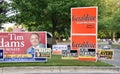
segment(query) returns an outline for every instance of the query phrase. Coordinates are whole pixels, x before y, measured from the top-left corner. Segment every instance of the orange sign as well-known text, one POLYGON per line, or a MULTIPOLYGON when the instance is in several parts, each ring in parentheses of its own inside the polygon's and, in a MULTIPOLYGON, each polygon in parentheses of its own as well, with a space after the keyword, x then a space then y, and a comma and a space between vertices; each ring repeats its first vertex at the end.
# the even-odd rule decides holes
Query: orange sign
POLYGON ((72 38, 72 50, 76 50, 82 48, 80 47, 84 48, 82 47, 87 48, 96 48, 96 36, 83 36, 77 35, 73 35, 72 38))
POLYGON ((96 50, 97 46, 97 7, 82 7, 78 8, 72 8, 71 11, 71 36, 72 40, 71 42, 72 50, 78 50, 79 60, 94 61, 98 60, 97 59, 97 53, 96 55, 97 48, 96 50))
POLYGON ((72 8, 71 11, 71 16, 72 14, 71 19, 72 23, 71 21, 72 25, 71 23, 72 30, 71 28, 72 31, 72 34, 96 34, 96 26, 97 16, 95 15, 97 15, 96 11, 97 13, 97 8, 95 7, 83 7, 79 8, 72 8))

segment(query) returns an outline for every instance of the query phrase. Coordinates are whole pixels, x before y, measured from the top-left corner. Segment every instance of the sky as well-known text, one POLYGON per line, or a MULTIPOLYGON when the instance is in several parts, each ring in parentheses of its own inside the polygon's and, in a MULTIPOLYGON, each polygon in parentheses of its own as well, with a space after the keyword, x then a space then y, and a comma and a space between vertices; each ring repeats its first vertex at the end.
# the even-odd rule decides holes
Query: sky
MULTIPOLYGON (((8 27, 13 27, 15 23, 11 23, 7 22, 8 23, 5 23, 1 26, 4 27, 6 29, 10 28, 8 27)), ((9 0, 4 0, 7 1, 9 4, 10 0, 9 0)), ((13 14, 9 14, 8 16, 12 15, 13 14)), ((0 1, 1 1, 2 0, 0 0, 0 1)))
POLYGON ((10 23, 8 22, 2 25, 2 27, 4 27, 6 29, 10 28, 8 27, 13 27, 15 23, 10 23))

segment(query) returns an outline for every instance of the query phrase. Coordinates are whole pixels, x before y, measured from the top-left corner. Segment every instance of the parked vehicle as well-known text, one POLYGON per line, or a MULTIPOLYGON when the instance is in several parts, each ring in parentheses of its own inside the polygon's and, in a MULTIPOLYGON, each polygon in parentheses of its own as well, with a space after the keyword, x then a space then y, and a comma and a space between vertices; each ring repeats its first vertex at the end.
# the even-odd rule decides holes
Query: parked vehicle
POLYGON ((52 48, 52 45, 56 44, 56 41, 52 34, 49 32, 47 32, 47 48, 52 48))

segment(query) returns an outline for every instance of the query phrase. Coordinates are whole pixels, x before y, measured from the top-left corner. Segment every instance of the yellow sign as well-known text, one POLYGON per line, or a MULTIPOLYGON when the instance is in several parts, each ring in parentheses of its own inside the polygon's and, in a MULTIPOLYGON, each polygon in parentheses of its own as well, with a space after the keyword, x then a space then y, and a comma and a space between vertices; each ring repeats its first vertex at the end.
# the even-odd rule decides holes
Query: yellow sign
POLYGON ((104 50, 100 49, 99 51, 98 49, 98 58, 103 59, 113 59, 113 55, 114 51, 112 50, 104 50))
POLYGON ((6 54, 5 53, 4 58, 32 58, 32 54, 6 54))

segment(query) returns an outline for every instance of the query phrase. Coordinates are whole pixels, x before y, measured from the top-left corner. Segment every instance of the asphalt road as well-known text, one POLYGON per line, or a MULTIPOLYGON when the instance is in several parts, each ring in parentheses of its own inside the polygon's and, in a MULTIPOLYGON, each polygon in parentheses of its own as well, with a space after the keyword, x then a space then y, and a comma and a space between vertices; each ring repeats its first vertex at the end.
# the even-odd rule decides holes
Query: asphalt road
POLYGON ((114 49, 114 55, 112 60, 101 60, 103 61, 113 65, 116 67, 120 67, 120 49, 114 49))

